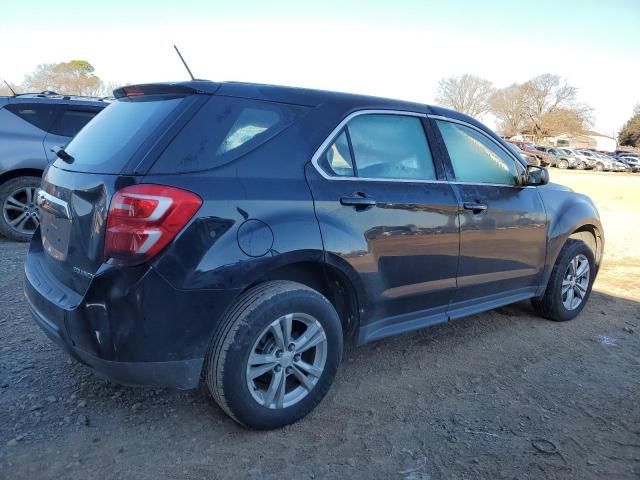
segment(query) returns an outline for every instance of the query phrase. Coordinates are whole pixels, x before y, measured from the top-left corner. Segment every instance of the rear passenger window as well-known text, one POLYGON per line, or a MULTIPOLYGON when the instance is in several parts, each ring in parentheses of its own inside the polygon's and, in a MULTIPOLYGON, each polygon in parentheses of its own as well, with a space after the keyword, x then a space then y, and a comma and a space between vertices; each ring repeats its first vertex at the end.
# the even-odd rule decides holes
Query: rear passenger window
POLYGON ((152 169, 153 173, 173 173, 198 171, 213 168, 234 160, 258 147, 286 128, 304 111, 305 107, 241 98, 213 96, 194 116, 159 157, 152 169))
POLYGON ((415 116, 387 114, 366 114, 357 116, 349 122, 345 128, 318 161, 319 167, 331 176, 356 176, 360 178, 399 180, 436 180, 436 174, 433 161, 421 119, 415 116))
POLYGON ((322 169, 329 174, 335 176, 353 176, 354 174, 353 162, 348 142, 345 131, 343 130, 332 144, 321 157, 319 162, 322 169))
POLYGON ((349 122, 348 127, 355 159, 358 177, 386 179, 401 179, 432 180, 436 179, 435 169, 426 137, 420 118, 412 116, 381 114, 360 115, 349 122))
POLYGON ((45 131, 49 130, 53 121, 58 108, 56 105, 48 104, 32 104, 19 103, 15 104, 10 104, 6 106, 6 109, 32 125, 45 131))
POLYGON ((463 182, 501 184, 513 185, 517 183, 518 174, 516 168, 515 161, 504 151, 485 135, 471 128, 452 122, 437 120, 437 124, 441 133, 451 161, 456 179, 463 182))
POLYGON ((77 110, 67 109, 55 123, 51 129, 51 133, 67 137, 73 137, 92 119, 97 115, 98 111, 77 110))

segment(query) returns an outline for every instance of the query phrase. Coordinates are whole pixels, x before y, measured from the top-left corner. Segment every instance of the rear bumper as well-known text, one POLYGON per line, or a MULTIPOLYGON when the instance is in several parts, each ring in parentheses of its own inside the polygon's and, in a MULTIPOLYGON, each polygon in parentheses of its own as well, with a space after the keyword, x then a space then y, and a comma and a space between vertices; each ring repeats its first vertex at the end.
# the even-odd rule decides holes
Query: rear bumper
POLYGON ((185 389, 197 387, 209 340, 219 320, 238 293, 234 290, 179 290, 174 288, 151 267, 128 269, 109 268, 96 274, 84 295, 65 292, 65 287, 49 276, 41 248, 33 243, 25 263, 25 295, 35 322, 51 339, 77 360, 90 367, 101 376, 125 385, 150 385, 185 389))
POLYGON ((156 362, 121 362, 104 360, 72 346, 73 342, 69 340, 59 328, 48 320, 29 303, 32 316, 35 322, 53 342, 57 344, 73 358, 89 367, 99 376, 123 385, 136 386, 141 385, 190 389, 198 386, 203 362, 203 358, 187 360, 156 362))

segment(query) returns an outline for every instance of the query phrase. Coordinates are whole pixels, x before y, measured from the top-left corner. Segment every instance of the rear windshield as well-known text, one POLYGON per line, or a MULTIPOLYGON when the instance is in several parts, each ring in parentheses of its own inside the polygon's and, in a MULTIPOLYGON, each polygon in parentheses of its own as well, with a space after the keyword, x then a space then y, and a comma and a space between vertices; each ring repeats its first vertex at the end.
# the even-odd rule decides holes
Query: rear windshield
POLYGON ((232 161, 260 146, 285 129, 304 111, 305 107, 257 100, 218 96, 214 96, 198 112, 164 151, 152 168, 152 173, 180 173, 204 170, 216 167, 232 161))
POLYGON ((118 99, 106 108, 84 127, 65 149, 67 153, 73 157, 73 162, 69 163, 59 159, 54 164, 61 169, 83 172, 112 174, 121 173, 126 164, 132 159, 141 146, 155 134, 161 124, 169 119, 183 100, 185 96, 146 95, 144 96, 118 99))

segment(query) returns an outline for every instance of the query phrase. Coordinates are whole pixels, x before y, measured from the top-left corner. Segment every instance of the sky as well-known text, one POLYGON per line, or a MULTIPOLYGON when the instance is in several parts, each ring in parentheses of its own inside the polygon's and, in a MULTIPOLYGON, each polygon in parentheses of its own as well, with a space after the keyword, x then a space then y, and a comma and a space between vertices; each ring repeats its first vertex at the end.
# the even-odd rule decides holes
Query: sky
POLYGON ((117 83, 136 83, 187 79, 187 75, 171 46, 177 43, 196 78, 261 82, 352 92, 433 103, 439 78, 470 72, 503 87, 545 73, 559 74, 579 89, 579 99, 594 108, 594 130, 613 136, 631 115, 634 105, 640 103, 640 0, 527 0, 438 1, 424 0, 326 0, 315 2, 288 0, 167 1, 163 0, 59 0, 55 2, 35 0, 0 0, 0 79, 18 83, 39 64, 81 59, 90 61, 101 79, 117 83))

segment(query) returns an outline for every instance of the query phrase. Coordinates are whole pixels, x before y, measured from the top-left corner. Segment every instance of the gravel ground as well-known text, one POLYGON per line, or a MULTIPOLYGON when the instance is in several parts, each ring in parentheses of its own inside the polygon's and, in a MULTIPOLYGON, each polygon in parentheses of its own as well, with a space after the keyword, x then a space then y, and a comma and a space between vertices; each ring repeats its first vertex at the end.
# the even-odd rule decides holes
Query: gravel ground
POLYGON ((640 478, 640 251, 639 232, 640 176, 552 170, 552 179, 591 194, 599 205, 607 237, 606 260, 589 303, 577 321, 556 324, 536 317, 525 302, 422 331, 348 350, 334 386, 317 410, 298 424, 273 432, 254 432, 241 429, 217 407, 204 388, 191 392, 121 387, 102 380, 68 358, 32 324, 22 293, 22 260, 27 246, 0 240, 0 479, 75 478, 79 479, 324 478, 397 478, 409 480, 483 478, 544 478, 607 479, 640 478))

